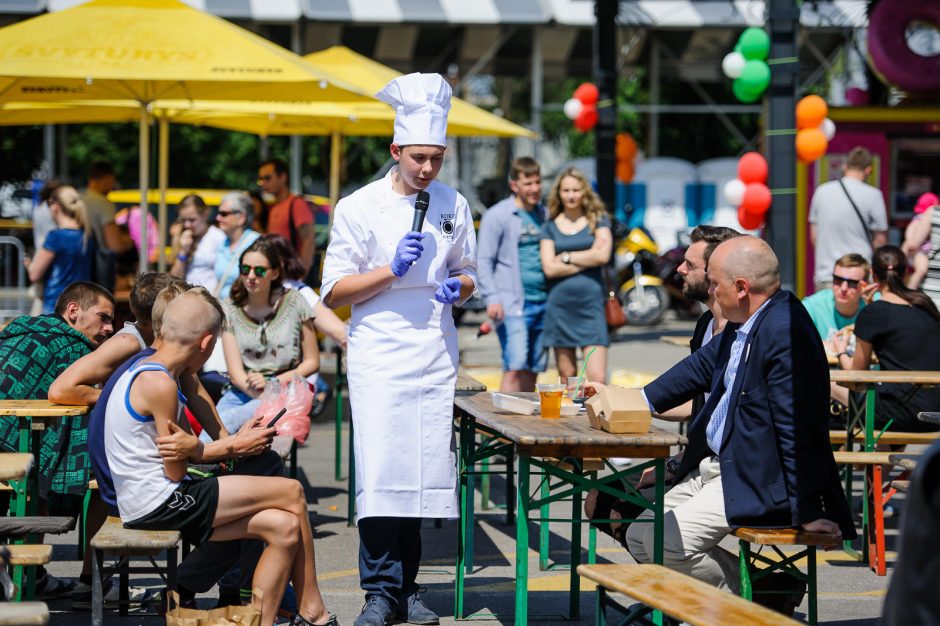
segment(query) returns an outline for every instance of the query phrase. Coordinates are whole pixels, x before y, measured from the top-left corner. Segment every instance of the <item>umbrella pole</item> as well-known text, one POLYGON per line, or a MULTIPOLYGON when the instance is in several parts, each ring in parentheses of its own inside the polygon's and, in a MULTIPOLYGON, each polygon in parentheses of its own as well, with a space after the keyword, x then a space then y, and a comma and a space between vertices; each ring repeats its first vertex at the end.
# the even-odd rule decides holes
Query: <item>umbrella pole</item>
POLYGON ((342 136, 338 131, 334 131, 331 135, 331 154, 330 177, 330 203, 329 224, 332 226, 336 205, 339 199, 341 179, 340 178, 342 159, 342 136))
POLYGON ((166 253, 167 213, 166 192, 168 185, 168 161, 169 123, 168 118, 164 115, 159 118, 159 133, 158 146, 159 152, 158 173, 159 195, 158 218, 158 271, 165 272, 167 267, 166 253))
POLYGON ((140 110, 139 137, 139 148, 140 152, 139 167, 140 215, 141 220, 140 237, 140 250, 138 275, 149 270, 147 226, 149 215, 148 203, 149 175, 149 156, 150 152, 149 139, 149 118, 146 106, 142 105, 140 110))

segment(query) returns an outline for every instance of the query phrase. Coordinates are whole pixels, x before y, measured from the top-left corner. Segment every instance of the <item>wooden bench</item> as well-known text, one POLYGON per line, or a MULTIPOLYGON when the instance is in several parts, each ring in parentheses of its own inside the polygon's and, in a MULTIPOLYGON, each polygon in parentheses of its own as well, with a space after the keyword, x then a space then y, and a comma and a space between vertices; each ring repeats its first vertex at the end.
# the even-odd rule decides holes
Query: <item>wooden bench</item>
POLYGON ((17 517, 0 517, 0 537, 6 538, 15 537, 20 537, 31 534, 63 534, 71 531, 75 526, 75 518, 67 517, 29 516, 17 517))
POLYGON ((607 592, 615 592, 634 598, 644 606, 627 609, 627 617, 620 624, 643 623, 636 620, 655 609, 693 626, 726 626, 733 625, 764 626, 793 626, 799 623, 792 619, 686 575, 659 565, 647 564, 581 564, 577 570, 579 575, 596 583, 597 587, 596 598, 595 625, 607 625, 606 610, 609 605, 624 610, 623 606, 609 598, 607 592))
MULTIPOLYGON (((934 432, 917 432, 885 431, 877 440, 879 444, 901 445, 912 444, 930 444, 940 438, 940 431, 934 432)), ((831 444, 846 444, 848 440, 847 432, 843 430, 829 430, 830 440, 831 444)), ((852 442, 857 443, 864 442, 865 436, 863 432, 853 433, 852 442)))
POLYGON ((48 622, 49 616, 48 608, 46 604, 42 602, 2 602, 0 605, 0 626, 43 626, 48 622))
POLYGON ((178 551, 178 546, 181 536, 179 531, 154 531, 126 529, 118 517, 108 517, 102 527, 91 540, 93 574, 92 589, 92 626, 103 626, 103 596, 104 556, 109 555, 120 557, 115 567, 119 573, 119 614, 127 615, 129 606, 128 589, 128 574, 133 573, 157 573, 165 582, 168 589, 175 589, 178 551), (129 567, 129 558, 136 556, 148 557, 152 567, 129 567), (166 568, 159 567, 153 559, 166 550, 166 568))
POLYGON ((833 540, 832 536, 821 533, 813 533, 794 528, 776 529, 738 528, 731 533, 739 540, 740 576, 740 593, 746 600, 751 600, 753 593, 752 581, 775 572, 783 572, 807 584, 808 618, 810 624, 817 624, 816 547, 830 545, 833 540), (775 560, 751 551, 751 544, 770 546, 779 559, 775 560), (804 549, 793 555, 787 556, 779 549, 779 545, 789 545, 804 546, 804 549), (805 556, 807 563, 807 571, 805 575, 797 568, 796 563, 805 556), (757 563, 762 563, 765 567, 757 567, 757 563))
POLYGON ((890 483, 894 489, 899 492, 906 493, 909 491, 910 485, 910 480, 895 480, 890 483))
POLYGON ((52 546, 44 544, 15 544, 5 546, 10 555, 9 562, 10 565, 29 566, 44 565, 50 561, 52 552, 52 546))

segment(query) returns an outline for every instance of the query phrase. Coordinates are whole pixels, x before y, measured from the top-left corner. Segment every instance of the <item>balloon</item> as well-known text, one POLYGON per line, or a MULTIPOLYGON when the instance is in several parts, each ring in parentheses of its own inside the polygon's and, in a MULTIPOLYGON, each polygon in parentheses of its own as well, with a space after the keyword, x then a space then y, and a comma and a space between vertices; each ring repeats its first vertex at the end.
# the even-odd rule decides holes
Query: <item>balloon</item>
POLYGON ((741 156, 738 163, 738 177, 744 184, 757 183, 765 183, 768 175, 768 165, 766 160, 759 152, 748 152, 741 156))
POLYGON ((742 201, 741 206, 748 213, 762 217, 770 208, 772 201, 772 196, 768 187, 762 183, 749 183, 746 187, 742 201))
POLYGON ((723 193, 724 197, 731 206, 739 207, 742 203, 746 187, 745 183, 739 179, 730 179, 723 187, 723 193))
POLYGON ((836 126, 832 120, 828 118, 825 118, 822 123, 820 127, 825 136, 828 142, 832 140, 836 132, 836 126))
POLYGON ((579 113, 581 112, 583 105, 579 99, 571 98, 564 103, 563 110, 566 117, 572 120, 576 119, 579 113))
POLYGON ((599 92, 597 87, 591 83, 582 83, 574 92, 573 97, 577 99, 584 105, 596 105, 599 98, 599 92))
POLYGON ((761 94, 766 90, 770 83, 771 75, 769 67, 764 61, 758 60, 747 60, 739 79, 744 89, 750 92, 761 94))
POLYGON ((731 52, 726 55, 722 62, 722 69, 725 75, 732 80, 740 77, 745 65, 746 61, 743 55, 738 52, 731 52))
POLYGON ((824 99, 817 95, 808 95, 801 99, 797 104, 795 111, 797 129, 814 129, 819 127, 827 116, 828 112, 828 107, 824 99))
POLYGON ((755 92, 747 88, 740 78, 733 80, 732 87, 733 93, 738 100, 744 103, 750 103, 755 102, 761 98, 763 92, 755 92))
POLYGON ((763 224, 763 216, 750 213, 747 212, 743 206, 738 208, 738 220, 741 226, 746 230, 756 230, 763 224))
POLYGON ((814 162, 826 153, 828 142, 824 133, 818 128, 805 128, 798 131, 795 141, 796 152, 799 160, 805 163, 814 162))
POLYGON ((870 96, 867 91, 858 87, 852 87, 847 90, 845 96, 848 103, 852 106, 864 106, 869 104, 870 96))
POLYGON ((768 56, 770 48, 770 39, 766 32, 762 29, 757 27, 751 27, 744 30, 739 39, 741 53, 747 60, 766 60, 768 56))
POLYGON ((582 132, 586 132, 592 129, 596 124, 598 120, 598 113, 596 107, 592 105, 585 105, 583 107, 574 121, 574 125, 576 129, 582 132))
POLYGON ((616 166, 616 177, 620 182, 627 183, 631 182, 635 174, 635 169, 632 161, 624 161, 622 162, 618 162, 616 166))
POLYGON ((637 145, 634 139, 629 133, 621 132, 616 135, 616 142, 615 153, 618 161, 628 161, 632 162, 635 159, 637 151, 637 145))

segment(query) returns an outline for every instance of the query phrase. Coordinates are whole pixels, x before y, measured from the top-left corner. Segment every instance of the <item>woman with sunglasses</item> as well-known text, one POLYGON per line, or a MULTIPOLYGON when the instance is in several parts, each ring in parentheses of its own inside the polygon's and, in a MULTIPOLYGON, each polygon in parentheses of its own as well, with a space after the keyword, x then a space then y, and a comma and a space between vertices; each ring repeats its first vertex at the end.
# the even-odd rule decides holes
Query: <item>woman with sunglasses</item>
POLYGON ((214 269, 219 250, 227 236, 219 227, 210 223, 210 208, 200 195, 188 194, 179 202, 177 224, 173 233, 174 262, 169 273, 174 276, 185 279, 190 284, 204 287, 212 293, 219 282, 214 269))
MULTIPOLYGON (((840 367, 847 370, 866 370, 870 367, 873 353, 878 355, 881 370, 916 371, 940 370, 940 313, 932 300, 921 291, 909 289, 904 282, 907 269, 906 257, 899 247, 888 245, 875 250, 872 261, 872 271, 882 298, 865 307, 859 315, 855 325, 856 346, 854 356, 847 355, 848 337, 839 334, 833 341, 840 367)), ((936 431, 939 427, 917 420, 917 412, 936 410, 940 405, 940 388, 920 388, 910 397, 910 385, 892 384, 877 393, 875 416, 875 427, 884 428, 890 420, 892 429, 902 431, 936 431)))
POLYGON ((251 244, 240 257, 238 269, 239 277, 231 289, 231 297, 223 302, 227 322, 222 335, 222 343, 231 384, 217 404, 218 413, 228 431, 234 433, 254 414, 268 380, 275 377, 284 385, 295 375, 305 379, 319 370, 319 356, 314 325, 314 312, 298 290, 284 288, 282 283, 283 263, 272 241, 262 238, 251 244))
POLYGON ((231 192, 222 197, 216 216, 217 225, 226 237, 219 248, 215 263, 214 270, 218 283, 212 294, 221 299, 227 298, 232 285, 239 276, 238 267, 239 260, 244 251, 260 237, 260 233, 250 228, 253 221, 253 202, 247 194, 239 192, 231 192))
POLYGON ((65 288, 75 282, 91 280, 92 267, 91 260, 94 256, 95 244, 83 201, 75 188, 69 185, 61 185, 51 192, 48 202, 52 217, 57 227, 49 233, 32 260, 27 259, 27 268, 30 281, 35 282, 44 280, 42 314, 53 313, 56 301, 65 288))

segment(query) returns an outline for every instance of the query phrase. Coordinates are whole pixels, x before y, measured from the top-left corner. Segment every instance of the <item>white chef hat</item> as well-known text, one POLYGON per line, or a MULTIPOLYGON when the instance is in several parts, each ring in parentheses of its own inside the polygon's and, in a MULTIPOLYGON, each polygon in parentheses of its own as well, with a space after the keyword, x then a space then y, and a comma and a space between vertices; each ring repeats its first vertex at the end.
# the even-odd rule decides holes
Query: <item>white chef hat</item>
POLYGON ((376 94, 376 98, 393 106, 396 111, 393 142, 401 146, 412 145, 423 145, 446 146, 447 117, 451 104, 452 89, 440 74, 413 73, 395 78, 376 94))

